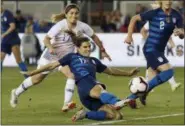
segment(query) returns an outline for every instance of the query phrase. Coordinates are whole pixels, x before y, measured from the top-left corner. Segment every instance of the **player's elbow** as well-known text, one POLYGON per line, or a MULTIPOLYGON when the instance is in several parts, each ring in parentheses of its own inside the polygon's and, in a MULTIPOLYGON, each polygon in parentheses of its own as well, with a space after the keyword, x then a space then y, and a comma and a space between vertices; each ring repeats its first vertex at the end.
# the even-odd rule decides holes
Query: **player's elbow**
POLYGON ((140 15, 136 15, 131 18, 131 22, 141 21, 141 19, 140 15))

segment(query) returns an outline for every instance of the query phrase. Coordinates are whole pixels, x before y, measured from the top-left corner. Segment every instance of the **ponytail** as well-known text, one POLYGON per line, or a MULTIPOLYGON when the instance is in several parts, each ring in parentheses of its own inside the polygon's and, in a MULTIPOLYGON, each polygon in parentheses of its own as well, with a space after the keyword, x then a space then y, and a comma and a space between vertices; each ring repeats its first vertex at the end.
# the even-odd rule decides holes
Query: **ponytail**
POLYGON ((51 19, 52 23, 56 23, 64 19, 65 18, 65 14, 63 13, 59 13, 61 14, 52 14, 51 19))

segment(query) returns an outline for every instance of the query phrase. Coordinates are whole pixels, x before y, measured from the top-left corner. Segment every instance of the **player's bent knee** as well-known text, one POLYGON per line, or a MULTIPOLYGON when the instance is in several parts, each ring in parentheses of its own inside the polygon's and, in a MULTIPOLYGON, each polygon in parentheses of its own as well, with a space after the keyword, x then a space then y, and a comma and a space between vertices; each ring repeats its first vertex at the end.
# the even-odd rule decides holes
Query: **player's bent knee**
POLYGON ((101 86, 97 85, 93 87, 90 92, 90 96, 94 98, 99 98, 101 94, 102 90, 103 89, 99 87, 101 86))

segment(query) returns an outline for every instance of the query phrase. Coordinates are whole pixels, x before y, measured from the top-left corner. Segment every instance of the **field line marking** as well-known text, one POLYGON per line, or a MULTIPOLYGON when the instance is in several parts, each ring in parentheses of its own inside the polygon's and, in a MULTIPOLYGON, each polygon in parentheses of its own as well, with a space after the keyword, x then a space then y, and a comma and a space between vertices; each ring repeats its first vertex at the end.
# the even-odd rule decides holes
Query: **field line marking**
POLYGON ((131 121, 138 120, 147 120, 152 119, 163 118, 168 117, 181 116, 185 114, 183 113, 179 113, 175 114, 171 114, 165 115, 155 116, 145 117, 135 118, 127 120, 120 120, 108 121, 104 121, 96 123, 88 124, 89 125, 94 125, 105 124, 109 124, 121 122, 131 121))

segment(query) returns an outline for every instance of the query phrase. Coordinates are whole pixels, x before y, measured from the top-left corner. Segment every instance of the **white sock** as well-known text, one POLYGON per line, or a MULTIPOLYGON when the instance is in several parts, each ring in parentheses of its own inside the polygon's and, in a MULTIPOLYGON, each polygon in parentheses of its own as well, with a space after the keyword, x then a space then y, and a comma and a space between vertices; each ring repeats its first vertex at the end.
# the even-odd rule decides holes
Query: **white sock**
POLYGON ((146 70, 145 78, 148 83, 148 70, 146 70))
POLYGON ((28 77, 28 78, 24 80, 22 84, 20 84, 18 88, 16 88, 15 94, 18 96, 24 92, 30 87, 33 85, 31 78, 32 77, 28 77))
POLYGON ((174 76, 172 76, 168 81, 171 86, 172 86, 176 85, 176 82, 174 76))
POLYGON ((74 92, 75 84, 75 80, 70 78, 68 78, 66 82, 65 90, 64 99, 64 104, 66 104, 72 101, 72 97, 74 92))

